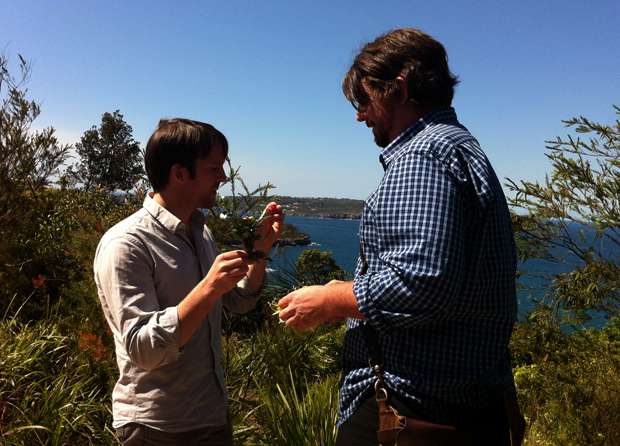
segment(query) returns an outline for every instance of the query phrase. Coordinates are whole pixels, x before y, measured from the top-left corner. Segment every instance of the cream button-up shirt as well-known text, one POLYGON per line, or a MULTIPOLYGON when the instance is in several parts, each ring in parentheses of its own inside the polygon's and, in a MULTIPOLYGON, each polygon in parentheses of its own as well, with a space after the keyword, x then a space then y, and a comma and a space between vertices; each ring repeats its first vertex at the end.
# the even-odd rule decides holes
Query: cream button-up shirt
POLYGON ((147 196, 142 209, 110 229, 102 238, 96 252, 94 264, 95 278, 102 307, 115 339, 116 353, 120 376, 113 393, 114 428, 133 422, 170 432, 180 432, 226 423, 227 395, 220 359, 222 355, 221 330, 222 305, 235 312, 245 312, 254 307, 256 301, 247 278, 241 281, 235 289, 218 299, 202 323, 183 348, 179 347, 180 327, 177 306, 207 274, 215 258, 220 252, 201 212, 195 211, 189 219, 195 246, 187 238, 184 224, 176 217, 147 196))

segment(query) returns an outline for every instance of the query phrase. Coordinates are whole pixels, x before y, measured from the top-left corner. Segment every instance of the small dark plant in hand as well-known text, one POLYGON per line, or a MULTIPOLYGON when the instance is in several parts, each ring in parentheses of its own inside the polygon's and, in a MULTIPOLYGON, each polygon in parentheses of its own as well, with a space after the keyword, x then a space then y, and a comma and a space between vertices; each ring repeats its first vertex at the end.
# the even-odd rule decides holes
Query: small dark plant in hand
POLYGON ((230 185, 231 191, 231 196, 219 196, 215 206, 207 211, 207 223, 214 235, 222 251, 231 250, 240 240, 246 248, 250 258, 257 261, 264 259, 270 260, 264 252, 254 249, 255 242, 261 239, 261 235, 257 231, 267 218, 258 209, 268 203, 277 199, 275 196, 270 196, 269 192, 274 186, 268 183, 251 191, 239 175, 238 170, 232 167, 229 160, 227 160, 229 167, 228 179, 224 184, 230 185), (239 194, 235 191, 240 183, 244 193, 239 194))
MULTIPOLYGON (((220 218, 225 219, 230 221, 231 229, 231 233, 235 234, 239 237, 246 248, 250 259, 258 261, 262 259, 272 260, 267 257, 264 251, 254 249, 255 242, 261 239, 261 235, 257 233, 258 229, 269 216, 241 215, 225 210, 220 214, 220 218)), ((226 197, 221 200, 226 200, 226 197)))

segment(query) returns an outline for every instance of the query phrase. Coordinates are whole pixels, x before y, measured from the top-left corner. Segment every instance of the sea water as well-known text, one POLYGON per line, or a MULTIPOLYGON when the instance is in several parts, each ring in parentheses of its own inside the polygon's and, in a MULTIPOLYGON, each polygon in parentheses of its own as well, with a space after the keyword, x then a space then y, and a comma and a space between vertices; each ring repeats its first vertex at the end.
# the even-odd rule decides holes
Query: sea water
POLYGON ((311 249, 316 249, 323 252, 331 252, 331 256, 341 268, 352 275, 355 270, 359 253, 359 220, 350 220, 328 219, 293 216, 286 215, 285 222, 294 224, 300 231, 309 235, 311 244, 306 246, 285 248, 282 254, 276 257, 274 267, 281 267, 296 261, 302 252, 311 249))
MULTIPOLYGON (((323 252, 331 252, 332 256, 339 266, 353 277, 359 255, 359 220, 351 220, 327 219, 293 216, 287 215, 285 221, 294 224, 300 231, 309 235, 312 244, 306 246, 285 248, 282 254, 275 257, 273 262, 269 267, 275 269, 290 267, 299 257, 302 252, 309 249, 317 249, 323 252)), ((541 289, 522 289, 517 292, 519 303, 519 312, 522 317, 533 309, 532 297, 541 299, 545 293, 544 287, 545 283, 543 279, 526 275, 522 275, 518 283, 528 287, 537 287, 541 289)), ((541 259, 530 259, 519 265, 519 269, 529 272, 549 277, 553 275, 570 271, 570 266, 559 264, 541 259)), ((587 325, 598 327, 602 326, 607 321, 602 318, 587 325)), ((570 260, 570 254, 564 254, 565 260, 570 260)), ((575 257, 574 261, 579 262, 575 257)))

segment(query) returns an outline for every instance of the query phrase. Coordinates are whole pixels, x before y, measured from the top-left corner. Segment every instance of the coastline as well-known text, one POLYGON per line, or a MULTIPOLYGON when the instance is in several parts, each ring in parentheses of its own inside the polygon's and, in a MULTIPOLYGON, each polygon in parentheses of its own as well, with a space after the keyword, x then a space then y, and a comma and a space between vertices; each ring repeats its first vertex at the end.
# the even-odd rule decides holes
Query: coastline
POLYGON ((336 220, 361 221, 361 215, 347 216, 347 214, 341 215, 312 215, 297 213, 286 213, 285 215, 289 216, 309 218, 331 219, 336 220))

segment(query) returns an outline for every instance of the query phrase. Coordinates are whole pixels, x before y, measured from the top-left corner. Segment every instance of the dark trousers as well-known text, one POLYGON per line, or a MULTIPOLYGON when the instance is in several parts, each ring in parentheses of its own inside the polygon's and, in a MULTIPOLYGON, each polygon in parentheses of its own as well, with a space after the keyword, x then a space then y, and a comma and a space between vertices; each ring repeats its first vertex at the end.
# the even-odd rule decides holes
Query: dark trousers
MULTIPOLYGON (((379 427, 379 408, 374 394, 365 401, 361 407, 339 427, 336 446, 378 446, 377 431, 379 427)), ((511 444, 508 420, 505 404, 503 399, 491 407, 477 411, 475 419, 466 430, 474 429, 480 436, 479 446, 510 446, 511 444)), ((408 410, 398 399, 392 398, 392 404, 398 410, 400 414, 408 417, 427 421, 408 410)))
POLYGON ((227 425, 219 426, 211 426, 191 431, 176 433, 165 432, 137 423, 130 423, 117 429, 116 435, 122 442, 123 446, 214 446, 233 446, 233 431, 230 416, 227 416, 227 425))

